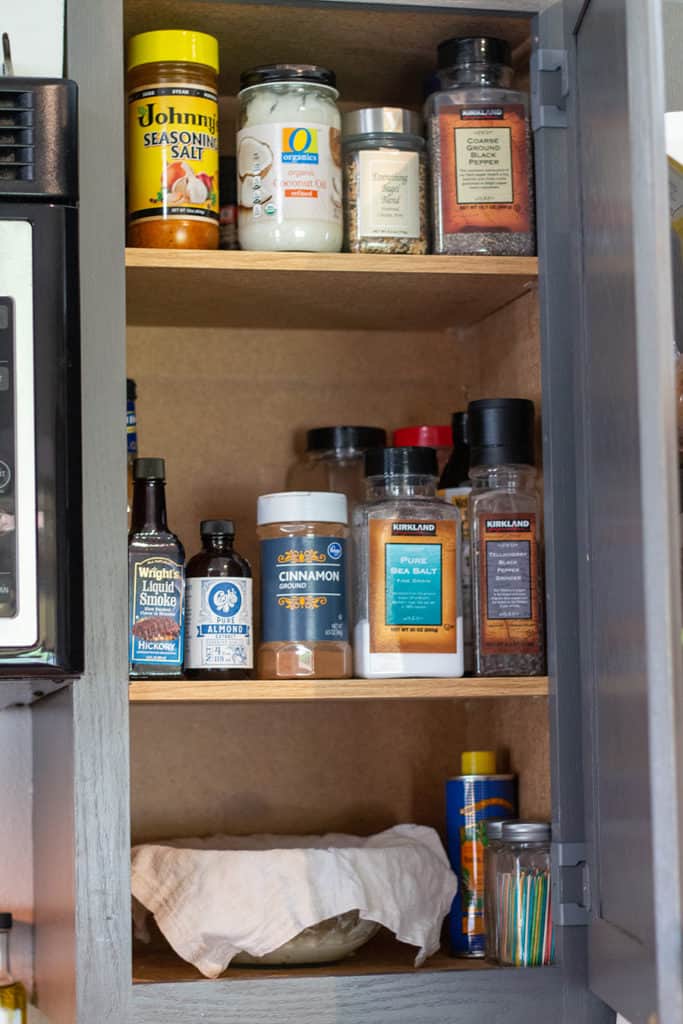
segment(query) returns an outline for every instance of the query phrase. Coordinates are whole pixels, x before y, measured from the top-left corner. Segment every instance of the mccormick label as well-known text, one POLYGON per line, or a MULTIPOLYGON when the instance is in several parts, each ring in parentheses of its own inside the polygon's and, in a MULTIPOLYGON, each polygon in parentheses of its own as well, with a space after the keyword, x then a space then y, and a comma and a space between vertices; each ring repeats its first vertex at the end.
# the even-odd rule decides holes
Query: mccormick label
POLYGON ((427 521, 405 521, 374 519, 369 522, 370 566, 369 591, 370 619, 370 653, 457 653, 457 562, 458 528, 453 520, 427 521))
POLYGON ((129 220, 134 221, 171 217, 218 222, 218 118, 217 93, 205 88, 190 88, 183 84, 167 84, 138 89, 128 96, 128 138, 130 169, 128 188, 129 220))
POLYGON ((337 537, 309 536, 265 540, 261 542, 261 566, 262 642, 289 642, 348 641, 346 561, 346 540, 337 537))
POLYGON ((513 776, 462 776, 448 780, 446 785, 447 823, 447 845, 451 865, 459 878, 459 888, 452 906, 449 924, 452 951, 456 954, 476 957, 485 955, 485 853, 487 842, 484 821, 492 819, 505 819, 514 817, 516 812, 515 781, 513 776))
POLYGON ((130 662, 176 666, 183 665, 183 607, 184 573, 183 563, 167 557, 153 555, 146 557, 131 557, 129 564, 130 582, 130 662))
POLYGON ((277 221, 307 219, 341 222, 342 208, 341 135, 339 129, 322 124, 311 123, 299 124, 289 122, 257 125, 239 130, 237 138, 238 201, 241 214, 251 218, 277 221))
POLYGON ((445 232, 504 230, 514 232, 530 232, 532 217, 529 188, 528 127, 525 106, 512 104, 503 106, 450 106, 442 109, 439 115, 441 146, 441 159, 443 226, 445 232))
POLYGON ((186 623, 185 666, 191 669, 252 669, 253 663, 252 579, 248 578, 208 578, 191 578, 186 581, 186 623))
POLYGON ((542 650, 542 635, 539 612, 538 563, 538 551, 536 539, 536 514, 517 517, 494 516, 482 513, 479 518, 480 552, 479 566, 481 635, 481 654, 538 653, 542 650))

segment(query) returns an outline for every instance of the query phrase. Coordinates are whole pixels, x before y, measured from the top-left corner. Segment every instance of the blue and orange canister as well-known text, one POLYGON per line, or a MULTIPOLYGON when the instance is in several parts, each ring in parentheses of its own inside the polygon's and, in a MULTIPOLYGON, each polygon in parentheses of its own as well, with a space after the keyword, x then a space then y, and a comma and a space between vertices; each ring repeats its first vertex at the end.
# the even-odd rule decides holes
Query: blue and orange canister
POLYGON ((513 774, 496 774, 496 757, 494 751, 466 751, 461 756, 461 774, 446 781, 447 846, 451 864, 458 877, 459 887, 451 909, 449 924, 451 952, 454 956, 469 957, 483 957, 486 953, 485 890, 485 851, 487 840, 484 822, 490 819, 514 818, 516 814, 516 780, 513 774))

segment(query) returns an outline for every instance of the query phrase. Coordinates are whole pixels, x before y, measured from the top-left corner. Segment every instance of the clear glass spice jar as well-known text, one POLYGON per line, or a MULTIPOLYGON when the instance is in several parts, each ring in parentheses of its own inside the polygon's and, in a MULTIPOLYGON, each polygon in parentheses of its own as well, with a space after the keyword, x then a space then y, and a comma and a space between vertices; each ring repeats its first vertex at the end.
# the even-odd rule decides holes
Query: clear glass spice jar
POLYGON ((486 399, 469 403, 468 413, 470 448, 470 477, 473 487, 470 499, 470 530, 472 561, 475 671, 480 676, 522 676, 543 675, 545 671, 544 608, 540 511, 534 464, 534 405, 526 399, 486 399))
POLYGON ((343 238, 342 191, 341 118, 336 102, 338 94, 334 72, 318 66, 298 64, 265 65, 242 73, 239 97, 239 129, 237 135, 238 230, 240 248, 248 250, 283 251, 340 252, 343 238))
POLYGON ((473 37, 446 40, 438 48, 440 89, 429 96, 426 106, 432 184, 433 252, 439 254, 533 255, 535 250, 533 168, 527 94, 512 88, 511 52, 508 42, 497 38, 473 37))
POLYGON ((371 448, 386 446, 386 432, 380 428, 361 426, 334 426, 312 429, 307 432, 306 452, 303 457, 295 462, 288 471, 286 484, 288 490, 301 491, 331 491, 345 494, 351 508, 362 499, 364 491, 364 453, 371 448))
POLYGON ((554 958, 554 946, 551 895, 551 864, 550 851, 551 827, 547 822, 521 821, 504 821, 502 828, 502 840, 496 856, 495 898, 497 958, 501 964, 520 967, 551 965, 554 958))
POLYGON ((219 66, 217 39, 204 33, 180 30, 164 30, 143 33, 132 37, 128 46, 127 88, 128 92, 128 219, 127 244, 133 246, 185 249, 216 249, 219 236, 218 189, 219 169, 217 75, 219 66))
POLYGON ((421 117, 415 112, 399 108, 381 107, 356 110, 344 115, 343 124, 345 250, 351 252, 424 254, 428 252, 427 193, 427 164, 421 117))

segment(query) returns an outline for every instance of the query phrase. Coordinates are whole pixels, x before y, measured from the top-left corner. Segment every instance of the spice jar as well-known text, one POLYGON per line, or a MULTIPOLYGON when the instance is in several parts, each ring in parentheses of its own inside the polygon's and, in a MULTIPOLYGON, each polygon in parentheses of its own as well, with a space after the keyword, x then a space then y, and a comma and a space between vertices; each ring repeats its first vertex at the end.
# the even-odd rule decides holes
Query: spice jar
POLYGON ((455 677, 463 675, 463 629, 460 576, 460 516, 457 508, 435 497, 438 474, 435 451, 429 447, 371 449, 365 456, 366 501, 356 507, 353 514, 355 570, 354 579, 355 612, 354 651, 357 675, 368 678, 397 677, 455 677))
POLYGON ((372 447, 383 447, 386 443, 386 432, 380 428, 361 426, 336 426, 308 430, 305 456, 290 468, 287 477, 287 488, 293 490, 333 491, 345 494, 350 507, 362 499, 364 488, 364 453, 372 447))
POLYGON ((258 670, 261 678, 344 678, 351 676, 351 649, 348 639, 348 611, 346 562, 349 531, 347 498, 343 494, 316 492, 287 492, 262 496, 258 499, 257 516, 261 569, 261 642, 258 654, 258 670))
POLYGON ((239 130, 237 134, 238 224, 240 248, 248 250, 331 252, 340 252, 343 236, 342 208, 341 119, 336 103, 338 94, 334 72, 315 65, 280 64, 264 66, 242 73, 239 97, 239 130))
POLYGON ((545 674, 544 604, 539 503, 535 485, 534 450, 534 407, 531 401, 523 399, 486 399, 469 403, 468 420, 470 443, 470 477, 473 487, 470 502, 470 525, 472 560, 475 671, 480 676, 528 676, 545 674))
POLYGON ((428 250, 426 183, 426 156, 421 117, 413 111, 388 107, 355 110, 344 115, 343 122, 344 183, 345 197, 345 249, 349 252, 426 254, 428 250))
POLYGON ((535 251, 534 211, 531 142, 527 95, 511 88, 510 46, 502 39, 478 37, 449 39, 438 47, 438 59, 441 90, 430 95, 426 104, 432 184, 433 252, 442 254, 533 255, 535 251))
POLYGON ((501 964, 523 967, 550 965, 554 958, 554 946, 551 898, 550 825, 544 822, 524 821, 505 821, 502 827, 502 841, 496 857, 496 878, 495 897, 497 958, 501 964))
POLYGON ((189 249, 215 249, 218 245, 218 117, 217 95, 218 45, 215 37, 199 32, 174 30, 146 32, 132 37, 128 49, 128 244, 132 246, 189 249))
POLYGON ((450 426, 444 425, 421 425, 415 426, 401 427, 394 432, 393 443, 395 447, 431 447, 436 451, 438 473, 442 473, 448 460, 452 444, 452 431, 450 426))

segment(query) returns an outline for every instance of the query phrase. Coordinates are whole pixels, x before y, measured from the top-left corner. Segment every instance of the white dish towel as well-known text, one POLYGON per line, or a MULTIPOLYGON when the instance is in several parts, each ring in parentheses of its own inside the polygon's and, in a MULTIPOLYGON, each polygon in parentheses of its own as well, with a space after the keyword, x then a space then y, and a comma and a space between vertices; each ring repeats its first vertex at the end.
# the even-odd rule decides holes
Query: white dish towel
POLYGON ((439 836, 432 828, 403 824, 367 838, 338 834, 305 837, 264 835, 245 837, 215 836, 204 839, 183 839, 137 846, 132 850, 132 894, 154 917, 162 933, 178 955, 195 966, 207 977, 215 978, 225 970, 239 951, 259 957, 276 949, 308 927, 334 916, 357 909, 362 919, 376 921, 391 930, 400 941, 419 947, 415 962, 416 967, 439 948, 441 927, 458 887, 439 836))

